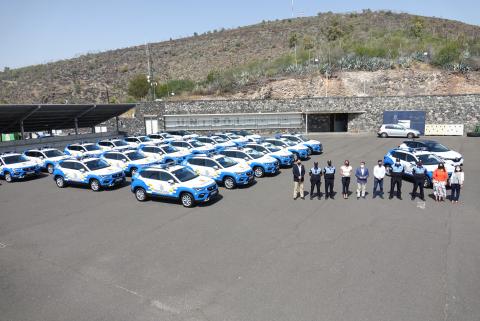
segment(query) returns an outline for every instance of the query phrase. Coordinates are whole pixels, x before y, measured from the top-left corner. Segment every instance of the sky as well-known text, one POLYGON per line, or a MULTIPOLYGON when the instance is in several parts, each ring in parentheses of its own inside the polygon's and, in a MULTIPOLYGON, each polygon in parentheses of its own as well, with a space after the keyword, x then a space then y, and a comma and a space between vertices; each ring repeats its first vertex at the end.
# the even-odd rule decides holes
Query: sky
MULTIPOLYGON (((200 34, 209 30, 244 26, 267 20, 290 18, 292 14, 292 0, 205 0, 201 1, 185 0, 168 1, 156 0, 0 0, 0 71, 5 67, 14 68, 74 57, 91 52, 96 52, 138 45, 148 42, 156 42, 188 36, 196 32, 200 34)), ((480 0, 371 0, 367 1, 353 0, 318 1, 314 0, 293 0, 293 16, 313 16, 320 12, 345 12, 360 11, 367 8, 374 10, 382 9, 457 20, 480 26, 480 0)))

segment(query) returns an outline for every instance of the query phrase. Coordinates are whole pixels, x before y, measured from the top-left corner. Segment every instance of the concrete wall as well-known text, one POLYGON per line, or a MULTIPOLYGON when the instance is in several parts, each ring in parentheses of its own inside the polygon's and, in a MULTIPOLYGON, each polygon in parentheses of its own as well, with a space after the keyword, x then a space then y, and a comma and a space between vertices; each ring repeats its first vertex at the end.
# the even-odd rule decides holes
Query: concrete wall
MULTIPOLYGON (((144 117, 148 116, 159 117, 159 128, 163 128, 163 114, 216 114, 271 112, 279 113, 297 111, 305 113, 350 113, 348 119, 348 132, 372 132, 377 130, 383 119, 383 110, 418 110, 426 112, 426 122, 432 124, 464 124, 466 131, 472 130, 476 123, 480 123, 480 94, 474 95, 432 96, 408 96, 366 97, 327 97, 281 100, 219 100, 195 101, 155 102, 138 104, 134 119, 121 119, 120 130, 133 134, 139 134, 145 132, 144 117)), ((112 121, 109 126, 114 126, 112 121)), ((304 130, 304 127, 297 130, 304 130)))

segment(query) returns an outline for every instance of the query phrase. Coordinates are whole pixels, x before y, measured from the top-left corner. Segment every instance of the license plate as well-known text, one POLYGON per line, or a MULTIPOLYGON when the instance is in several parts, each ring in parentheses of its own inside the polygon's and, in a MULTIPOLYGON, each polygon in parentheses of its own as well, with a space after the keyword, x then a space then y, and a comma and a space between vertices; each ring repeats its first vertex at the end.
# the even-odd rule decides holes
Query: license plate
POLYGON ((209 195, 214 196, 218 194, 218 190, 216 190, 210 193, 212 194, 209 195))

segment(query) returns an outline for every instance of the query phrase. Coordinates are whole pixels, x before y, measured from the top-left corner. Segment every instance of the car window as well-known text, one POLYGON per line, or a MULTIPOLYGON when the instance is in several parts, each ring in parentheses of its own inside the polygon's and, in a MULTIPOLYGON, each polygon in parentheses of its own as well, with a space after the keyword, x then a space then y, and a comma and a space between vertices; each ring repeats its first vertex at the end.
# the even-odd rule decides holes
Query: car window
POLYGON ((229 157, 236 157, 236 152, 234 151, 225 151, 221 154, 223 154, 229 157))
POLYGON ((395 127, 391 125, 387 125, 386 124, 385 129, 395 129, 395 127))
POLYGON ((85 166, 83 164, 75 162, 74 164, 73 162, 73 169, 77 170, 81 170, 82 169, 86 171, 87 170, 85 166))
POLYGON ((63 168, 68 169, 73 169, 73 164, 75 163, 71 162, 63 162, 61 164, 60 162, 60 166, 63 168))
POLYGON ((158 178, 157 173, 159 172, 155 171, 145 170, 146 171, 141 171, 139 175, 144 178, 151 179, 156 179, 158 178))
POLYGON ((157 178, 161 181, 165 181, 166 182, 170 180, 174 180, 173 176, 170 174, 166 172, 159 172, 159 177, 157 178))
POLYGON ((33 155, 36 153, 32 151, 27 151, 26 153, 25 151, 25 155, 31 157, 37 157, 33 155))
POLYGON ((117 159, 115 155, 116 154, 113 154, 107 153, 102 156, 105 156, 103 157, 107 159, 111 159, 113 160, 117 159))
POLYGON ((402 152, 396 152, 396 158, 400 158, 398 159, 405 161, 406 159, 406 154, 402 152))
POLYGON ((235 152, 236 154, 236 158, 241 158, 243 159, 247 157, 248 158, 249 158, 247 154, 243 152, 235 152))
POLYGON ((411 141, 405 141, 404 144, 408 147, 412 148, 416 148, 418 145, 418 143, 411 141))
POLYGON ((205 166, 208 167, 213 168, 211 167, 218 166, 216 162, 212 160, 208 159, 205 159, 205 166))
POLYGON ((409 154, 406 154, 406 161, 409 162, 416 162, 416 159, 414 158, 415 157, 409 154))

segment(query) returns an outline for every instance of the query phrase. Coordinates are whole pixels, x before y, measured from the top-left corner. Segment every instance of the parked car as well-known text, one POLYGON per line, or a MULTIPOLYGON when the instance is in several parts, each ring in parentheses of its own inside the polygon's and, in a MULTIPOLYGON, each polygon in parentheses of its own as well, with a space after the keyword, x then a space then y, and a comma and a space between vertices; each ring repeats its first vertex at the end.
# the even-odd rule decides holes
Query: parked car
POLYGON ((180 140, 175 140, 169 143, 173 146, 180 150, 187 151, 193 154, 210 154, 215 153, 215 148, 213 145, 200 142, 196 140, 192 139, 193 140, 186 140, 188 141, 180 140))
POLYGON ((201 136, 196 138, 196 140, 202 143, 209 144, 213 146, 217 152, 225 149, 228 148, 236 147, 235 143, 228 141, 217 136, 211 136, 209 137, 205 136, 201 136))
POLYGON ((384 138, 391 137, 406 137, 411 139, 412 138, 420 137, 420 133, 417 129, 408 128, 402 125, 398 124, 383 124, 378 131, 377 135, 380 137, 384 138))
POLYGON ((303 135, 299 134, 281 134, 275 137, 278 138, 282 138, 293 142, 297 144, 301 144, 304 145, 310 149, 311 153, 322 153, 323 151, 323 146, 320 141, 316 140, 310 140, 304 137, 303 135))
POLYGON ((121 168, 125 174, 133 175, 141 168, 154 165, 159 164, 158 160, 146 156, 142 153, 136 150, 130 150, 125 152, 120 152, 114 151, 104 152, 101 156, 106 162, 113 166, 121 168))
POLYGON ((119 151, 124 151, 133 148, 130 144, 121 139, 110 139, 106 140, 102 140, 97 143, 98 146, 104 151, 108 151, 112 150, 119 151))
POLYGON ((24 152, 26 158, 35 162, 39 165, 42 170, 46 170, 49 174, 53 173, 55 165, 59 162, 65 159, 72 158, 69 156, 57 149, 51 148, 40 148, 38 149, 31 149, 24 152))
POLYGON ((252 169, 254 173, 255 177, 259 178, 264 176, 266 174, 274 174, 278 173, 279 169, 279 162, 273 157, 269 156, 250 148, 244 148, 241 150, 226 150, 219 152, 222 154, 240 163, 244 162, 249 165, 252 169))
POLYGON ((176 165, 172 167, 163 168, 159 166, 147 167, 143 168, 136 173, 132 178, 131 190, 138 201, 144 201, 151 197, 159 197, 179 199, 184 207, 193 207, 196 203, 207 202, 218 196, 218 187, 213 179, 203 176, 198 175, 188 167, 176 165))
POLYGON ((69 185, 87 185, 94 191, 98 191, 102 188, 111 187, 125 183, 125 175, 121 168, 116 167, 99 158, 88 158, 83 160, 68 159, 60 161, 56 166, 53 173, 53 178, 58 188, 63 188, 69 185))
POLYGON ((463 165, 464 160, 462 155, 459 153, 450 149, 442 144, 434 140, 412 140, 408 141, 404 141, 398 148, 408 148, 419 149, 423 150, 428 151, 438 156, 442 159, 450 162, 454 165, 463 165))
POLYGON ((17 153, 4 153, 0 155, 0 176, 4 178, 9 183, 17 179, 22 179, 26 177, 33 176, 37 176, 40 174, 41 170, 40 166, 34 161, 27 159, 24 155, 17 153))
POLYGON ((223 155, 215 155, 211 157, 200 155, 196 155, 184 161, 182 164, 189 167, 199 175, 207 176, 215 180, 217 183, 222 184, 228 189, 232 189, 239 185, 247 185, 252 183, 255 178, 252 170, 248 164, 244 163, 239 163, 232 159, 223 155))
POLYGON ((133 148, 138 148, 141 144, 146 145, 155 145, 155 143, 147 136, 131 136, 125 138, 124 141, 133 148))
POLYGON ((90 157, 99 157, 103 152, 101 148, 96 144, 92 143, 76 143, 68 145, 67 145, 64 150, 65 154, 73 157, 79 159, 90 157))
POLYGON ((303 159, 303 160, 307 159, 309 155, 309 151, 308 147, 307 147, 302 144, 296 144, 293 142, 283 139, 267 138, 264 143, 269 143, 277 147, 279 147, 285 150, 287 150, 293 153, 295 159, 298 158, 303 159))
POLYGON ((294 157, 293 153, 287 150, 273 145, 269 143, 259 144, 254 143, 250 143, 245 146, 251 148, 259 152, 261 152, 278 160, 281 167, 282 166, 289 166, 293 165, 294 157))

